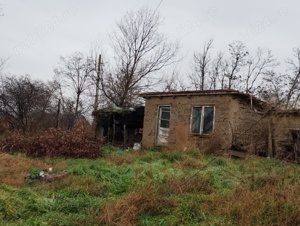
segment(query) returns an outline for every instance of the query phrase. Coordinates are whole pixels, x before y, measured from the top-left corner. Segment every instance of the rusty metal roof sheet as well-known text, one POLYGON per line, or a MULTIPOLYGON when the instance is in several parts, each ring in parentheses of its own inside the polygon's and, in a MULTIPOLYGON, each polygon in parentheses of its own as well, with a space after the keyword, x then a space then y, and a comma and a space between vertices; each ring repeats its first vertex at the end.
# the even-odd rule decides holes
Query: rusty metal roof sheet
POLYGON ((220 90, 197 90, 179 91, 160 92, 150 92, 140 93, 139 95, 142 97, 152 97, 169 96, 181 96, 186 95, 184 96, 191 95, 217 95, 236 94, 243 94, 237 90, 222 89, 220 90))

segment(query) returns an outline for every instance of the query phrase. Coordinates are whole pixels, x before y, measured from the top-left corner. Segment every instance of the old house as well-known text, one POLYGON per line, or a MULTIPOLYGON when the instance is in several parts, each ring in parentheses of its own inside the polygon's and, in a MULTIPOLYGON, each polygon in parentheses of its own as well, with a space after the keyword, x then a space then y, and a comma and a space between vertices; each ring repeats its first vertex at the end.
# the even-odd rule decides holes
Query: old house
POLYGON ((266 103, 256 97, 234 90, 207 90, 203 91, 187 91, 165 92, 151 92, 139 94, 145 99, 144 125, 143 132, 142 144, 144 148, 150 148, 154 146, 165 146, 171 148, 183 148, 193 146, 199 146, 206 149, 226 149, 236 147, 252 152, 257 152, 261 150, 267 150, 268 132, 268 127, 265 118, 266 103))

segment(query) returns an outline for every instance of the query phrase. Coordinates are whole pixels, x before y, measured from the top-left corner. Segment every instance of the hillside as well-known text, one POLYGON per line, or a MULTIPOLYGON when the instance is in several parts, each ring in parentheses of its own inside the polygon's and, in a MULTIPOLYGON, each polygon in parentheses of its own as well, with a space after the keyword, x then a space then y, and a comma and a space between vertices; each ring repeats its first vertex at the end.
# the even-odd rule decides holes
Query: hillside
POLYGON ((104 147, 105 157, 93 160, 87 159, 28 158, 23 155, 11 155, 0 152, 0 225, 174 225, 300 225, 300 166, 298 165, 265 158, 251 157, 245 160, 234 159, 203 154, 198 151, 192 150, 178 152, 154 150, 134 152, 118 150, 112 147, 104 147), (37 180, 34 176, 39 174, 42 169, 52 167, 51 180, 37 180), (31 173, 31 178, 24 180, 26 175, 31 173), (59 177, 63 171, 63 176, 59 177))

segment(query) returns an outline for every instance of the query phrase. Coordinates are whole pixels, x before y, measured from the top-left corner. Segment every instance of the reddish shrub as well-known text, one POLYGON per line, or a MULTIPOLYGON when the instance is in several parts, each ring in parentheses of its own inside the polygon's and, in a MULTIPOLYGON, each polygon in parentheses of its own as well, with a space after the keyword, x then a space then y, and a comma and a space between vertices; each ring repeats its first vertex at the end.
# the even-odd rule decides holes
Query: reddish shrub
POLYGON ((51 128, 45 131, 44 131, 39 134, 35 135, 25 136, 20 133, 15 132, 1 142, 3 151, 10 152, 21 152, 33 157, 46 157, 44 156, 52 157, 59 156, 75 158, 85 157, 86 158, 96 158, 101 156, 100 146, 104 143, 104 138, 100 138, 95 142, 91 142, 87 137, 86 133, 80 129, 76 129, 71 131, 66 131, 59 128, 51 128))

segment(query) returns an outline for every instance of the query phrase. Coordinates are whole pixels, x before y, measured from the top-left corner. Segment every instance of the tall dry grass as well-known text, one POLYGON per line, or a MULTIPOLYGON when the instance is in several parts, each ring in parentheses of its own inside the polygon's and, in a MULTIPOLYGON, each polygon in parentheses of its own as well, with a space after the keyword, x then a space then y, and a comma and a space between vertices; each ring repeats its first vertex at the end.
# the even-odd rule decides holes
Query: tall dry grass
POLYGON ((223 141, 219 134, 215 134, 217 133, 213 133, 209 135, 205 138, 202 138, 202 141, 200 147, 203 153, 210 154, 218 154, 222 149, 222 145, 223 141))
POLYGON ((253 178, 246 181, 234 190, 232 194, 227 194, 226 196, 217 198, 213 201, 210 207, 218 216, 225 216, 229 219, 232 219, 235 224, 248 226, 253 225, 269 225, 292 226, 296 226, 300 225, 300 184, 295 184, 290 180, 288 179, 287 175, 269 175, 265 176, 253 178))
POLYGON ((35 168, 40 168, 41 170, 45 168, 54 167, 54 168, 59 167, 61 167, 66 163, 62 162, 58 163, 53 165, 54 164, 49 164, 40 160, 38 159, 31 159, 27 158, 20 154, 21 155, 11 155, 6 153, 0 152, 0 184, 5 184, 18 187, 21 187, 26 185, 25 178, 27 175, 30 169, 35 168))
POLYGON ((160 213, 164 208, 169 207, 175 205, 174 201, 172 201, 163 196, 160 195, 156 188, 146 186, 141 188, 136 188, 133 190, 122 195, 122 197, 115 201, 107 203, 97 221, 99 225, 117 225, 123 226, 136 225, 137 219, 141 213, 156 214, 160 213))
POLYGON ((253 191, 246 189, 242 189, 236 192, 225 200, 222 198, 222 203, 215 199, 214 205, 215 211, 221 216, 226 216, 233 219, 236 225, 271 225, 294 226, 300 225, 300 200, 299 202, 300 189, 292 186, 287 186, 282 188, 269 185, 253 191))
POLYGON ((30 160, 30 159, 22 157, 23 156, 12 156, 12 155, 0 152, 0 184, 6 184, 8 185, 20 187, 25 185, 25 181, 24 178, 28 172, 30 168, 39 168, 44 169, 42 168, 50 167, 48 165, 39 161, 30 160))
POLYGON ((181 195, 189 193, 208 194, 212 193, 214 189, 210 186, 209 182, 210 182, 208 177, 207 176, 199 175, 195 175, 193 176, 186 176, 181 178, 172 176, 168 176, 166 179, 166 182, 165 186, 160 189, 163 191, 167 194, 174 194, 181 195))

